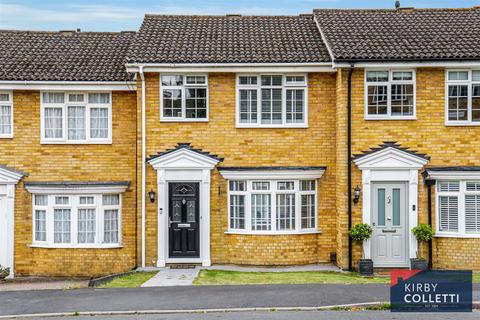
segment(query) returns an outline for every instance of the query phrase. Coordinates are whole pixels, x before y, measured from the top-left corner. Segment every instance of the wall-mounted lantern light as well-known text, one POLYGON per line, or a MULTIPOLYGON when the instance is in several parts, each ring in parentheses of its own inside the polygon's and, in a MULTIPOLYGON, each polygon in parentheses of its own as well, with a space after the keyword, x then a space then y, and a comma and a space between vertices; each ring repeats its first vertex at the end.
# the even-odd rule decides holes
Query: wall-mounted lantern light
POLYGON ((153 203, 155 202, 155 191, 154 193, 153 189, 151 189, 148 194, 149 196, 149 198, 152 204, 153 203))
POLYGON ((358 203, 359 202, 361 190, 359 186, 357 185, 354 190, 353 195, 353 201, 354 203, 358 203))

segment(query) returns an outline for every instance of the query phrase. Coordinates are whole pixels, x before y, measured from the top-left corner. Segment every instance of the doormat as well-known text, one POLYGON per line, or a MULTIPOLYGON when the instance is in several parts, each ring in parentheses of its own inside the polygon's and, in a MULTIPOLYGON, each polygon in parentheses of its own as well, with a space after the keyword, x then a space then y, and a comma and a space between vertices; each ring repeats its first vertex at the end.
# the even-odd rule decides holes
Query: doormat
POLYGON ((193 269, 197 266, 196 265, 190 264, 173 264, 168 266, 170 267, 168 268, 173 269, 193 269))

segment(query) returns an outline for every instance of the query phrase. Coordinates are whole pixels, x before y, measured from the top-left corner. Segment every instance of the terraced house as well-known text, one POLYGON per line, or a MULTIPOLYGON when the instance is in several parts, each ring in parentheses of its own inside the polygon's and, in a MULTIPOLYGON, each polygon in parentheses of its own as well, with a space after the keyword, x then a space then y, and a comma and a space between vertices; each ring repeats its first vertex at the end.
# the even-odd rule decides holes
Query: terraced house
POLYGON ((480 9, 426 9, 402 8, 391 10, 318 10, 301 16, 182 16, 146 15, 139 32, 104 33, 73 31, 54 32, 0 31, 0 265, 10 267, 14 275, 93 276, 130 270, 139 267, 186 263, 199 264, 289 265, 333 262, 346 269, 353 267, 362 256, 373 259, 375 267, 408 267, 410 258, 427 256, 433 268, 480 269, 480 9), (420 222, 433 224, 437 234, 425 252, 420 252, 411 230, 420 222), (372 225, 373 238, 363 245, 349 241, 348 228, 359 221, 372 225))

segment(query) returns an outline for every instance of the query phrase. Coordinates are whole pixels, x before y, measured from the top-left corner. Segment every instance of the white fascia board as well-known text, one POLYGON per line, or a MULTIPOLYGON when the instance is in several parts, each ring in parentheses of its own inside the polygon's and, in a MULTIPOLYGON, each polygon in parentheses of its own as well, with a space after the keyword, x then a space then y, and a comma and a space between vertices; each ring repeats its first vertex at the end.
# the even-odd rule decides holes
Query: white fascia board
POLYGON ((479 172, 473 171, 428 171, 428 168, 427 170, 429 179, 430 178, 436 180, 476 180, 480 179, 480 170, 479 172))
POLYGON ((136 81, 118 82, 109 81, 111 82, 91 81, 0 81, 0 90, 50 90, 73 91, 136 91, 136 81))
POLYGON ((320 62, 316 63, 253 63, 249 64, 245 63, 241 64, 173 64, 126 64, 127 72, 134 73, 139 72, 140 66, 143 66, 144 72, 179 72, 186 73, 190 72, 194 73, 225 72, 238 73, 236 72, 249 73, 273 72, 277 73, 294 72, 336 72, 331 62, 320 62))
POLYGON ((231 170, 223 170, 219 169, 220 173, 225 179, 230 180, 270 180, 293 179, 318 179, 322 177, 325 171, 321 169, 313 170, 263 170, 259 171, 255 170, 250 171, 238 170, 239 171, 231 170))
POLYGON ((14 184, 18 183, 20 179, 24 176, 23 174, 12 171, 4 168, 0 168, 0 184, 5 184, 9 183, 10 184, 14 184))
POLYGON ((148 162, 155 170, 164 169, 175 169, 179 170, 190 169, 213 169, 217 165, 219 161, 210 157, 188 149, 179 149, 172 152, 155 158, 148 161, 148 162))
POLYGON ((68 187, 62 187, 54 186, 50 187, 46 186, 26 186, 27 191, 33 194, 73 194, 77 195, 82 194, 102 194, 117 193, 121 193, 125 192, 128 187, 126 186, 90 186, 68 187))
POLYGON ((348 63, 342 62, 333 64, 335 68, 348 68, 352 66, 360 68, 409 68, 432 67, 459 68, 471 68, 480 67, 480 61, 425 61, 423 62, 356 62, 348 63))
POLYGON ((427 160, 422 158, 401 150, 391 147, 389 147, 382 150, 372 153, 360 158, 353 160, 354 164, 361 170, 370 169, 380 168, 384 170, 397 169, 403 169, 407 168, 414 169, 420 169, 429 162, 427 160), (397 159, 406 163, 401 168, 380 166, 378 165, 382 160, 387 162, 389 158, 393 159, 397 159))

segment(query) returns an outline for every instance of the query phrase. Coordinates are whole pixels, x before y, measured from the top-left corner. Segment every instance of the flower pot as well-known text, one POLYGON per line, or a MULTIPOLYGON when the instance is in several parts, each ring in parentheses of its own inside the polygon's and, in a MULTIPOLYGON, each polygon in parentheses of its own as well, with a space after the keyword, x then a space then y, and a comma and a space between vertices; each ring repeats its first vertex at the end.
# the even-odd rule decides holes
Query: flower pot
POLYGON ((424 259, 411 259, 411 270, 419 270, 424 271, 428 269, 428 264, 426 260, 424 259))
POLYGON ((10 272, 10 269, 8 268, 2 268, 0 265, 0 280, 4 280, 5 278, 9 276, 10 272))
POLYGON ((370 259, 361 259, 359 262, 359 271, 360 275, 365 276, 373 276, 374 271, 373 266, 373 261, 370 259))

